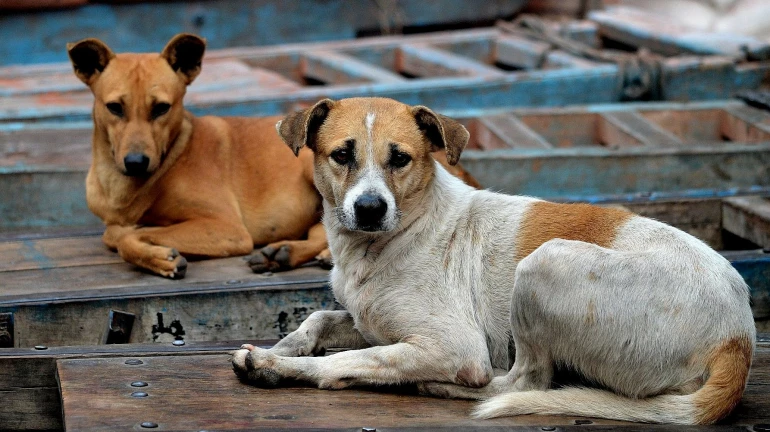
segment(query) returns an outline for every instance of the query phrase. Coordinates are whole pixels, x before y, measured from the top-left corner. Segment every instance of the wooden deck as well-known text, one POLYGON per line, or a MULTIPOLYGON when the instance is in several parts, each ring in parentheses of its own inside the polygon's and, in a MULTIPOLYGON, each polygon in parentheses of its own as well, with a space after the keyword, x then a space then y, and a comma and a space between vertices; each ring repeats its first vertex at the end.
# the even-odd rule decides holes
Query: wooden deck
MULTIPOLYGON (((641 425, 597 419, 551 416, 525 416, 479 421, 467 416, 474 404, 468 401, 435 399, 416 395, 413 387, 327 391, 301 386, 268 390, 255 388, 239 382, 230 369, 228 350, 237 348, 238 343, 192 344, 181 347, 166 345, 130 345, 103 347, 51 348, 44 350, 0 350, 0 392, 14 402, 0 405, 0 430, 66 429, 76 431, 119 430, 223 430, 280 429, 305 430, 331 429, 358 430, 373 428, 381 431, 420 428, 424 430, 555 430, 635 430, 668 429, 664 426, 641 425)), ((746 392, 734 414, 712 430, 752 430, 753 425, 770 424, 770 341, 765 337, 760 339, 746 392)))

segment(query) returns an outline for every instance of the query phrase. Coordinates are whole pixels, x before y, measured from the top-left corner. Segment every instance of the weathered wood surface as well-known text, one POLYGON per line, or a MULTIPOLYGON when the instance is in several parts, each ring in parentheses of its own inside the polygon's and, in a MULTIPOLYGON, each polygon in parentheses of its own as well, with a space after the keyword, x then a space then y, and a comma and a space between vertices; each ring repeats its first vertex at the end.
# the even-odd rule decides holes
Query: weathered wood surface
MULTIPOLYGON (((175 356, 219 354, 236 349, 245 341, 226 341, 201 343, 189 342, 182 346, 175 346, 171 344, 137 344, 64 347, 46 347, 40 351, 32 348, 22 349, 0 349, 0 430, 63 430, 61 397, 56 372, 56 362, 61 359, 92 358, 162 356, 166 355, 175 356)), ((269 347, 276 341, 257 341, 255 345, 269 347)))
MULTIPOLYGON (((69 236, 33 238, 17 235, 0 242, 0 312, 15 314, 14 346, 25 347, 41 344, 52 346, 101 343, 107 331, 110 311, 121 311, 136 315, 128 342, 167 342, 177 337, 169 330, 172 321, 186 333, 179 338, 192 341, 262 338, 277 338, 294 329, 311 311, 334 308, 333 296, 327 287, 328 272, 312 267, 267 276, 253 274, 241 257, 191 262, 186 279, 173 281, 145 273, 125 262, 104 247, 97 234, 74 236, 68 231, 69 236)), ((700 238, 723 253, 741 273, 751 288, 754 314, 759 329, 770 329, 770 254, 762 252, 770 243, 751 243, 758 239, 744 235, 766 225, 769 221, 755 215, 754 207, 734 208, 732 202, 766 203, 770 188, 766 188, 762 194, 739 194, 728 201, 721 198, 732 191, 721 191, 712 196, 615 196, 591 197, 581 200, 601 204, 619 204, 636 213, 666 222, 700 238)))
MULTIPOLYGON (((475 403, 467 401, 437 399, 415 395, 412 388, 325 391, 304 387, 263 390, 240 383, 231 371, 227 354, 203 356, 142 357, 142 365, 125 365, 130 357, 60 360, 58 366, 65 423, 68 430, 124 430, 139 429, 142 422, 158 423, 158 430, 242 430, 260 428, 318 429, 325 428, 356 430, 366 426, 388 431, 392 428, 441 427, 463 430, 501 430, 495 427, 507 426, 509 431, 524 426, 564 426, 576 425, 576 420, 592 421, 580 426, 581 430, 606 430, 625 423, 615 421, 553 416, 525 416, 488 420, 472 420, 468 414, 475 403), (135 389, 129 385, 138 379, 149 384, 141 389, 149 396, 140 398, 130 396, 135 389)), ((757 351, 747 390, 734 415, 714 429, 735 430, 770 421, 770 348, 760 347, 757 351)), ((625 424, 632 430, 644 430, 651 426, 625 424)))
MULTIPOLYGON (((368 95, 391 97, 411 104, 423 104, 440 111, 519 106, 561 106, 569 104, 604 103, 623 100, 623 71, 617 65, 586 60, 531 39, 495 28, 406 36, 393 36, 346 41, 286 45, 270 47, 212 50, 207 54, 201 76, 190 87, 186 103, 193 113, 223 115, 263 115, 283 113, 326 97, 337 98, 368 95)), ((92 98, 85 87, 73 75, 69 64, 58 63, 44 66, 19 66, 0 68, 0 95, 9 96, 0 101, 0 122, 31 121, 81 121, 90 118, 92 98)), ((760 62, 736 63, 731 57, 710 57, 664 58, 661 63, 660 99, 688 101, 731 97, 737 90, 758 88, 770 65, 760 62)), ((574 24, 561 24, 559 31, 574 39, 585 38, 584 31, 573 31, 574 24)), ((596 34, 596 24, 582 23, 590 29, 596 34)))
MULTIPOLYGON (((468 148, 463 154, 462 163, 486 188, 508 193, 550 197, 711 189, 716 190, 770 186, 770 114, 737 101, 716 101, 685 104, 661 103, 610 104, 564 108, 499 110, 480 110, 470 108, 452 113, 467 125, 472 135, 468 148)), ((5 191, 0 203, 0 230, 30 227, 71 226, 92 226, 99 223, 86 207, 84 181, 91 156, 90 123, 0 125, 0 189, 5 191)))
POLYGON ((401 0, 388 3, 304 0, 287 3, 277 0, 260 0, 245 2, 234 0, 199 0, 180 3, 168 2, 122 2, 131 4, 120 4, 97 2, 78 8, 42 12, 6 13, 0 15, 0 36, 6 41, 0 49, 0 64, 21 64, 66 61, 65 43, 89 37, 98 37, 120 51, 142 52, 160 50, 163 43, 179 32, 192 32, 208 38, 209 47, 217 49, 229 47, 354 38, 359 34, 398 30, 404 27, 410 30, 426 26, 446 25, 460 23, 487 22, 511 16, 524 4, 524 0, 476 2, 471 9, 463 1, 453 0, 430 1, 401 0))

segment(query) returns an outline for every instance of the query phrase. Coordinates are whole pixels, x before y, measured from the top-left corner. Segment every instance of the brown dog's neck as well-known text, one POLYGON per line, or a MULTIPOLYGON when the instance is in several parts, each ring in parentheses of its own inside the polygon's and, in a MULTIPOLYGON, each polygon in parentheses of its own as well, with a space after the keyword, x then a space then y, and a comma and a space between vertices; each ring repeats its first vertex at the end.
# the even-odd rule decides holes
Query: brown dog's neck
POLYGON ((104 219, 105 215, 125 210, 125 218, 138 220, 141 216, 152 204, 152 194, 146 193, 163 176, 186 149, 191 139, 193 131, 193 115, 186 111, 177 135, 172 141, 164 155, 157 170, 148 177, 130 177, 121 172, 116 165, 111 151, 112 147, 105 128, 95 123, 93 139, 93 158, 87 181, 87 198, 89 206, 96 214, 104 219), (102 207, 105 211, 99 211, 102 207))

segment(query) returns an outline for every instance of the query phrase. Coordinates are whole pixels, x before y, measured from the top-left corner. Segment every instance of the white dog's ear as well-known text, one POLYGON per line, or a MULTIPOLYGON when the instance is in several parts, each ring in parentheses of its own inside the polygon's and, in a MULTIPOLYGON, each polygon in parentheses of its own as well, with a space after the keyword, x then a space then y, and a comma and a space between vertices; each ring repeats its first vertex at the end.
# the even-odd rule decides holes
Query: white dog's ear
POLYGON ((425 135, 432 145, 431 151, 436 151, 440 149, 445 149, 448 163, 453 166, 458 163, 461 154, 468 142, 470 134, 463 125, 456 121, 448 117, 436 113, 424 106, 414 106, 410 109, 414 116, 418 126, 425 135))
POLYGON ((178 73, 182 78, 187 86, 198 76, 201 71, 202 63, 206 45, 206 40, 195 35, 186 33, 182 33, 176 35, 169 41, 160 54, 167 61, 174 71, 178 73))
POLYGON ((336 103, 330 99, 323 99, 310 108, 305 110, 292 113, 288 115, 276 125, 279 134, 283 140, 293 151, 297 155, 302 147, 306 146, 315 152, 317 133, 327 116, 329 112, 336 103))
POLYGON ((108 46, 98 39, 92 38, 88 38, 75 43, 67 43, 67 50, 76 75, 81 81, 90 86, 115 56, 108 46))

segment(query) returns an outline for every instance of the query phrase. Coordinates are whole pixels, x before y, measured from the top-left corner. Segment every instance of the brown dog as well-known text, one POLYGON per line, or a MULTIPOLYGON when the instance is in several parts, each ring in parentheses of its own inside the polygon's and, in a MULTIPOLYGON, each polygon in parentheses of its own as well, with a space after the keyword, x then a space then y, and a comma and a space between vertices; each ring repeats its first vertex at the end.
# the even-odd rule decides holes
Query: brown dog
MULTIPOLYGON (((78 78, 88 85, 94 96, 93 160, 86 180, 87 200, 90 209, 108 225, 102 240, 126 261, 163 276, 177 278, 184 276, 188 264, 182 255, 202 257, 222 257, 249 254, 256 244, 266 246, 252 256, 248 264, 256 272, 293 268, 317 258, 323 262, 330 261, 324 229, 320 221, 321 199, 313 184, 313 154, 305 148, 295 157, 278 136, 274 126, 280 118, 242 118, 194 117, 182 107, 186 88, 200 73, 206 41, 194 35, 180 34, 171 39, 160 54, 115 54, 98 39, 86 39, 68 46, 68 52, 78 78)), ((475 180, 462 170, 456 170, 457 175, 475 185, 475 180)), ((437 158, 446 165, 445 154, 437 158)))

